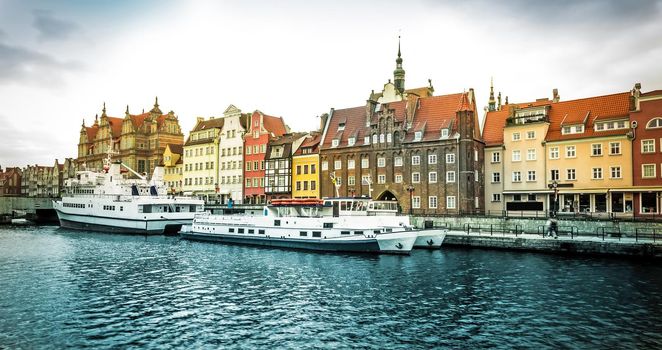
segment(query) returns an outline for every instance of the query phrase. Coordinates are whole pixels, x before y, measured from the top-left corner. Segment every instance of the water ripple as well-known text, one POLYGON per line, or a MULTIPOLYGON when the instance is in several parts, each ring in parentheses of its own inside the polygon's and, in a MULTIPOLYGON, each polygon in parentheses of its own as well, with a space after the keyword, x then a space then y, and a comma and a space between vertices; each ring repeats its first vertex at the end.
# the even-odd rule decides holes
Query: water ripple
POLYGON ((662 267, 644 262, 591 258, 581 258, 476 250, 446 249, 439 251, 416 251, 410 257, 325 254, 186 242, 176 238, 109 235, 64 230, 54 227, 0 228, 0 348, 243 348, 329 348, 402 349, 447 347, 490 348, 662 348, 662 337, 655 325, 662 323, 662 267))

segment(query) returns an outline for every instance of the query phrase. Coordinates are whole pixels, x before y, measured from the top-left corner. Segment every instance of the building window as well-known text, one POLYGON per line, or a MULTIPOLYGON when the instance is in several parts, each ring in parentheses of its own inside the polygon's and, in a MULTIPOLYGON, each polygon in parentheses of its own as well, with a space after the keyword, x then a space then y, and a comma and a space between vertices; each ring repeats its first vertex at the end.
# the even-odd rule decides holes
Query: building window
POLYGON ((527 152, 527 160, 536 160, 536 150, 534 149, 528 149, 527 152))
MULTIPOLYGON (((297 165, 296 168, 296 174, 299 175, 301 174, 301 165, 297 165)), ((250 170, 250 166, 248 166, 249 165, 252 163, 248 162, 247 162, 247 170, 250 170)))
POLYGON ((610 142, 610 155, 617 155, 621 154, 621 151, 620 142, 610 142))
POLYGON ((642 149, 641 153, 654 153, 655 151, 655 141, 656 140, 652 139, 641 140, 641 149, 642 149))
POLYGON ((251 178, 246 178, 245 186, 248 188, 250 188, 252 184, 252 182, 251 178))
POLYGON ((567 169, 566 180, 576 180, 576 173, 575 169, 567 169))
POLYGON ((378 176, 378 184, 385 184, 386 182, 386 175, 382 174, 381 174, 379 175, 378 176))
POLYGON ((309 165, 307 164, 306 163, 303 167, 303 174, 308 174, 309 172, 309 165))
POLYGON ((492 183, 500 183, 500 172, 493 172, 492 175, 492 183))
POLYGON ((437 209, 437 196, 429 196, 429 200, 428 207, 431 209, 437 209))
POLYGON ((401 167, 403 165, 403 161, 402 157, 399 156, 394 158, 394 166, 399 167, 401 167))
POLYGON ((296 189, 297 191, 301 191, 301 181, 296 181, 296 189))
POLYGON ((449 183, 454 183, 456 180, 455 175, 455 171, 447 171, 446 174, 446 182, 449 183))
POLYGON ((322 170, 324 171, 328 170, 328 161, 323 161, 321 165, 322 165, 322 170))
POLYGON ((355 169, 355 161, 354 159, 350 159, 348 160, 348 164, 347 168, 350 169, 355 169))
POLYGON ((552 159, 558 159, 559 157, 559 147, 551 147, 550 150, 549 158, 552 159))
POLYGON ((447 209, 455 209, 456 207, 456 197, 454 196, 447 196, 446 199, 447 209))
POLYGON ((647 123, 646 129, 662 128, 662 118, 654 118, 647 123))
POLYGON ((645 178, 655 178, 656 176, 656 164, 642 164, 642 177, 645 178))
POLYGON ((313 179, 310 183, 310 190, 316 190, 316 181, 314 180, 313 179))
POLYGON ((446 155, 446 163, 449 164, 455 163, 455 154, 453 153, 449 153, 447 154, 446 155))
POLYGON ((437 155, 435 154, 429 154, 428 157, 428 164, 437 164, 437 155))
POLYGON ((412 156, 411 160, 411 164, 414 165, 420 165, 420 156, 416 155, 417 156, 412 156))
POLYGON ((602 144, 593 144, 591 145, 592 151, 592 156, 602 156, 602 144))
POLYGON ((332 147, 336 147, 339 146, 339 140, 337 139, 333 139, 332 142, 332 147))
POLYGON ((552 181, 559 180, 559 170, 557 169, 552 169, 550 174, 550 178, 552 181))
POLYGON ((412 183, 420 183, 420 173, 418 172, 413 172, 412 175, 412 183))
POLYGON ((342 161, 340 160, 335 160, 334 163, 334 170, 337 170, 342 169, 342 161))
POLYGON ((513 171, 515 172, 512 172, 512 182, 521 182, 521 172, 517 171, 513 171))
POLYGON ((521 155, 520 150, 513 150, 512 153, 512 161, 520 161, 521 159, 521 155))
POLYGON ((376 134, 372 135, 372 142, 373 144, 377 144, 378 142, 378 136, 379 135, 376 134))
POLYGON ((437 172, 429 172, 428 181, 430 183, 437 183, 437 172))
POLYGON ((390 133, 386 135, 387 141, 387 143, 391 143, 392 141, 392 133, 391 135, 390 133))
POLYGON ((566 153, 566 158, 575 158, 576 156, 576 146, 572 145, 574 146, 567 146, 565 147, 566 153))
POLYGON ((527 176, 527 181, 536 181, 536 171, 528 171, 527 176))
POLYGON ((527 139, 535 139, 535 131, 527 131, 527 139))
POLYGON ((402 178, 403 180, 402 174, 396 174, 395 177, 395 183, 402 183, 402 178))
POLYGON ((364 143, 365 145, 369 145, 370 143, 370 136, 365 136, 364 139, 364 143))
POLYGON ((602 168, 592 168, 592 179, 602 179, 602 168))
POLYGON ((412 208, 418 209, 419 207, 420 209, 420 196, 413 196, 412 199, 412 208))
POLYGON ((369 168, 369 160, 368 158, 365 158, 361 159, 361 168, 365 169, 368 168, 369 168))
POLYGON ((521 138, 520 133, 518 132, 512 134, 512 140, 515 141, 519 141, 521 138))
POLYGON ((348 146, 353 146, 355 143, 355 139, 354 137, 350 137, 348 140, 348 146))
POLYGON ((449 130, 447 129, 442 129, 441 132, 441 137, 443 138, 447 138, 449 135, 449 130))
POLYGON ((348 176, 348 185, 351 186, 355 185, 355 176, 348 176))
POLYGON ((619 166, 613 166, 615 167, 610 167, 610 177, 613 179, 617 179, 621 178, 621 167, 619 166))
POLYGON ((492 163, 500 163, 500 152, 492 152, 492 163))
POLYGON ((501 200, 501 194, 499 193, 495 193, 493 194, 492 195, 492 202, 500 202, 501 200))
POLYGON ((414 135, 414 141, 420 141, 422 138, 422 133, 423 135, 422 131, 416 131, 414 135))
POLYGON ((384 157, 380 157, 379 159, 378 157, 378 167, 385 167, 385 159, 384 157))
POLYGON ((363 175, 362 178, 362 185, 367 185, 371 183, 371 176, 369 175, 363 175))
POLYGON ((380 134, 379 137, 379 141, 380 143, 384 143, 385 141, 385 136, 384 134, 380 134))

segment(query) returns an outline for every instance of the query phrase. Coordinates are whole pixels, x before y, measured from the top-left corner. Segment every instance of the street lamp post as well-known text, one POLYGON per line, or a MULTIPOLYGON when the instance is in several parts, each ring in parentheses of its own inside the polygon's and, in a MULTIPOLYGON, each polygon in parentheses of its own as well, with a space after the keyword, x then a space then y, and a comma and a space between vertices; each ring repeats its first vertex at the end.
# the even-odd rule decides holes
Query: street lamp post
POLYGON ((410 183, 406 188, 407 192, 409 192, 410 198, 410 205, 409 214, 411 217, 413 210, 413 193, 415 189, 410 183))

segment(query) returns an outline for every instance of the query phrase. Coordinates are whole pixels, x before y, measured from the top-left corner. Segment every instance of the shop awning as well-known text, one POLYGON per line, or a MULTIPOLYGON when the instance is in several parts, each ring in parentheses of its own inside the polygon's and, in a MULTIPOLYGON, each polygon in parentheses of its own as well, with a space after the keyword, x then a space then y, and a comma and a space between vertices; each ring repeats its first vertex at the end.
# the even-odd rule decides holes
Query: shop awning
POLYGON ((545 189, 539 189, 537 190, 511 190, 501 192, 504 194, 551 194, 555 192, 553 190, 545 189))

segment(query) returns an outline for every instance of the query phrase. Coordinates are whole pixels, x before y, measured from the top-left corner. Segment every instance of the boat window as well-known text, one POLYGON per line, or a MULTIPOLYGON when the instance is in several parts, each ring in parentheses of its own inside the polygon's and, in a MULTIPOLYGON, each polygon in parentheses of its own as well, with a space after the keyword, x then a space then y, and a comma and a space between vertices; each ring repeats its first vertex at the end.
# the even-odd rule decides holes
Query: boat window
POLYGON ((307 236, 307 231, 300 231, 300 236, 307 236))
POLYGON ((352 233, 349 231, 341 231, 342 236, 343 235, 348 235, 352 233))
POLYGON ((150 205, 143 205, 142 208, 143 206, 143 211, 141 212, 146 213, 151 213, 152 211, 152 206, 150 205))
POLYGON ((345 211, 347 210, 347 202, 345 201, 341 201, 340 204, 340 210, 345 211))
POLYGON ((390 228, 385 229, 386 232, 392 232, 394 231, 390 228))
POLYGON ((332 205, 331 201, 325 201, 324 204, 324 206, 331 206, 332 205))
POLYGON ((363 231, 354 231, 354 234, 357 235, 363 235, 363 231))
POLYGON ((380 230, 374 230, 372 231, 376 234, 379 234, 380 232, 380 230))
POLYGON ((235 229, 233 228, 229 228, 229 233, 234 233, 235 231, 235 229))
POLYGON ((321 237, 321 231, 313 231, 312 234, 313 237, 319 237, 317 238, 321 237))
POLYGON ((368 210, 372 210, 374 209, 374 205, 373 203, 369 203, 368 206, 368 210))
POLYGON ((274 226, 280 226, 281 222, 280 220, 274 220, 274 226))
POLYGON ((250 234, 254 234, 254 229, 249 229, 248 232, 250 234))
POLYGON ((259 231, 258 229, 258 233, 261 234, 265 234, 265 230, 264 229, 260 229, 259 231))
POLYGON ((238 230, 238 234, 239 233, 243 234, 244 233, 244 229, 243 228, 239 228, 238 230))
POLYGON ((176 212, 180 212, 181 209, 178 205, 175 209, 176 212))
POLYGON ((333 223, 324 223, 323 226, 323 228, 333 228, 333 223))

